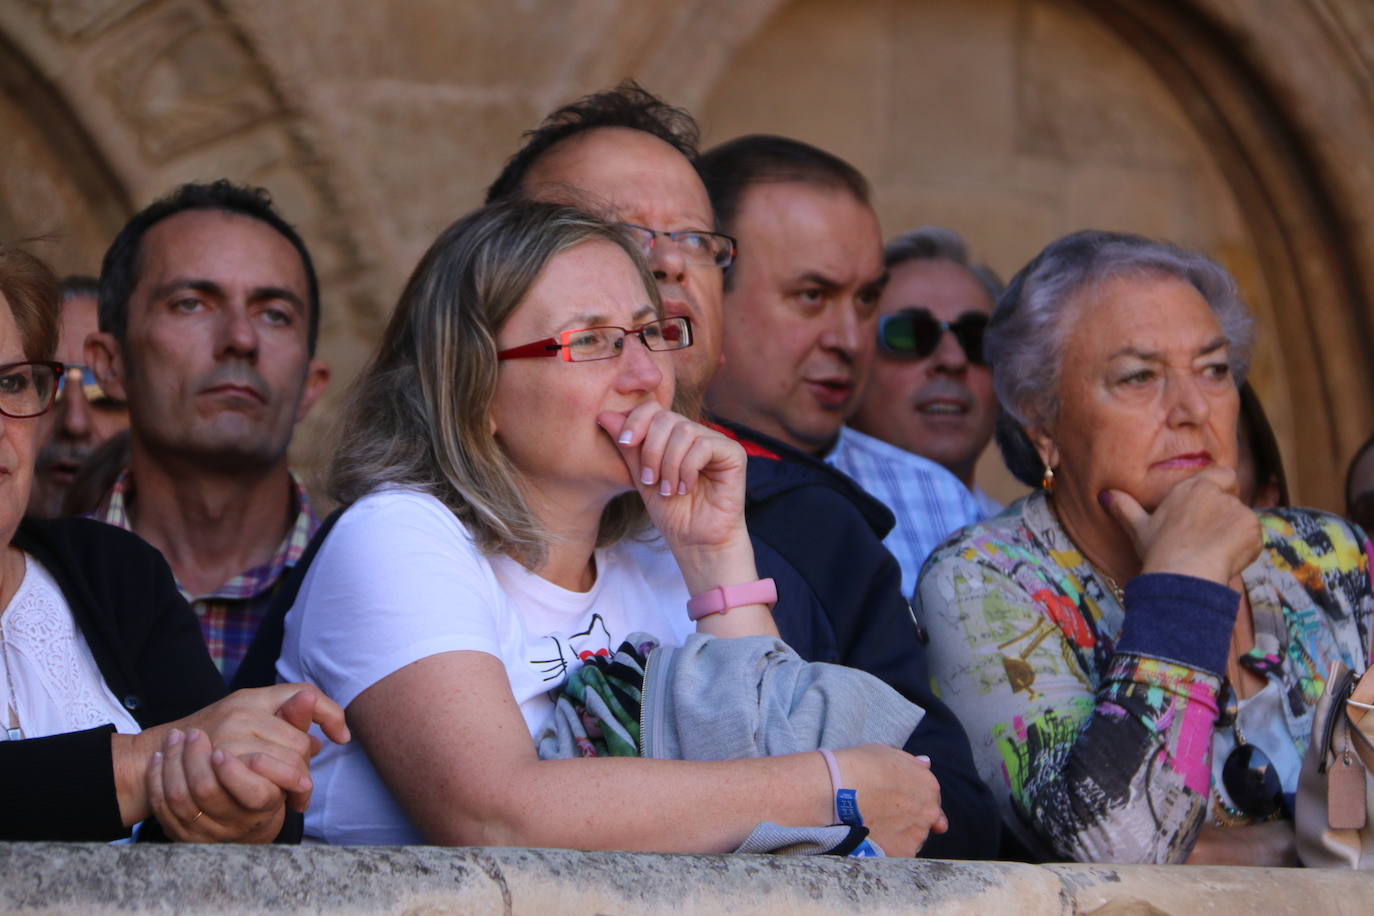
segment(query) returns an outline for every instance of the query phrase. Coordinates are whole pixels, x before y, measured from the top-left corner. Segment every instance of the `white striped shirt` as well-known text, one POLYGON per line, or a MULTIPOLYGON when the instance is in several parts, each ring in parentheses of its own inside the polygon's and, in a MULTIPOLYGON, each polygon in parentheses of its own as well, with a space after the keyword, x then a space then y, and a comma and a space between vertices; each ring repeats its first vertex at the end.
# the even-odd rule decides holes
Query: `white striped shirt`
POLYGON ((837 441, 824 460, 851 478, 893 512, 897 522, 883 542, 901 566, 903 595, 909 598, 914 594, 921 566, 936 546, 957 529, 981 520, 983 512, 971 492, 946 468, 930 460, 845 426, 841 428, 837 441))

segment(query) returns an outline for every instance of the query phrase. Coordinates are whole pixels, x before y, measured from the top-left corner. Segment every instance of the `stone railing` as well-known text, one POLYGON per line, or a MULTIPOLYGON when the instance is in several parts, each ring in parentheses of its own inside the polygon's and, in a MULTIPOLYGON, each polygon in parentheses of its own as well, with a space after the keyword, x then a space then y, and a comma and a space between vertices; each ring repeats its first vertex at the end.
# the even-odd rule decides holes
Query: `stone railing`
POLYGON ((1347 873, 1245 868, 1057 865, 1037 866, 1011 863, 595 853, 527 849, 396 847, 335 848, 307 847, 110 846, 78 844, 0 844, 0 912, 410 913, 884 913, 888 912, 1085 914, 1308 913, 1324 916, 1374 912, 1374 876, 1347 873))

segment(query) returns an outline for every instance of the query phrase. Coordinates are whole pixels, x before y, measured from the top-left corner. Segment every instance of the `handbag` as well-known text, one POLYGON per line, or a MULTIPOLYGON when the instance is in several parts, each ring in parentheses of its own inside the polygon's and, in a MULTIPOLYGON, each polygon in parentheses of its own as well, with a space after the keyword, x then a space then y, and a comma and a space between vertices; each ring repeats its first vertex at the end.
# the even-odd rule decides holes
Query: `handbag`
POLYGON ((1312 740, 1303 761, 1295 807, 1295 828, 1298 858, 1307 867, 1374 869, 1374 667, 1359 678, 1341 662, 1334 662, 1314 714, 1312 740))

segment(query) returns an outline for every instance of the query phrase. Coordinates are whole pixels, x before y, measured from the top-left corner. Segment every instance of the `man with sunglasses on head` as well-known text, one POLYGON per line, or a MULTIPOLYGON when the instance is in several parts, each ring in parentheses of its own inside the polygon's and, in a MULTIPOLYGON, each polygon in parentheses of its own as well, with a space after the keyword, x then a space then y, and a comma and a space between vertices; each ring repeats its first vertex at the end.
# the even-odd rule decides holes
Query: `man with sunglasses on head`
POLYGON ((976 463, 992 436, 997 412, 997 399, 982 348, 983 333, 1003 284, 987 266, 970 263, 963 238, 944 227, 926 226, 905 232, 886 245, 884 259, 890 278, 878 303, 877 357, 871 369, 866 390, 850 423, 858 431, 943 465, 967 487, 979 504, 981 517, 996 515, 1002 508, 974 482, 976 463))
POLYGON ((28 516, 51 519, 61 515, 65 497, 77 472, 95 449, 128 426, 128 412, 124 403, 111 397, 101 389, 92 371, 85 363, 84 346, 87 336, 97 330, 97 304, 98 282, 94 277, 72 276, 64 279, 60 334, 56 358, 67 367, 58 381, 57 399, 52 409, 38 420, 39 449, 28 507, 28 516))

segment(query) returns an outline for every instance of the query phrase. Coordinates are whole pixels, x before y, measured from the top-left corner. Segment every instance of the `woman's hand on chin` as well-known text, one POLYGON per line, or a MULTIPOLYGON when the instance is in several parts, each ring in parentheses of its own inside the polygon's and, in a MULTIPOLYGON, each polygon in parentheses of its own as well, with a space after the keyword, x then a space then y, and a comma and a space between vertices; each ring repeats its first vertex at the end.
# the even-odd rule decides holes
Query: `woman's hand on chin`
MULTIPOLYGON (((736 441, 653 403, 645 403, 623 416, 604 411, 597 420, 616 443, 652 520, 673 553, 690 594, 697 595, 717 587, 743 585, 759 578, 744 518, 746 454, 736 441)), ((778 634, 768 603, 732 608, 728 614, 711 614, 698 621, 698 632, 725 637, 778 634)))
POLYGON ((731 549, 741 538, 747 539, 744 516, 746 454, 740 445, 726 436, 671 411, 654 402, 646 402, 623 416, 607 410, 597 420, 615 442, 652 520, 672 549, 731 549))
POLYGON ((1257 515, 1237 497, 1237 480, 1234 470, 1213 466, 1177 483, 1153 512, 1147 512, 1133 497, 1121 490, 1104 490, 1101 498, 1104 506, 1130 536, 1141 560, 1142 572, 1164 572, 1189 575, 1226 585, 1254 561, 1262 547, 1262 533, 1257 515))

